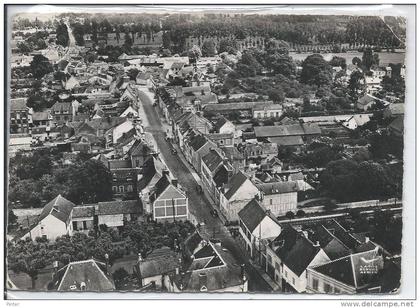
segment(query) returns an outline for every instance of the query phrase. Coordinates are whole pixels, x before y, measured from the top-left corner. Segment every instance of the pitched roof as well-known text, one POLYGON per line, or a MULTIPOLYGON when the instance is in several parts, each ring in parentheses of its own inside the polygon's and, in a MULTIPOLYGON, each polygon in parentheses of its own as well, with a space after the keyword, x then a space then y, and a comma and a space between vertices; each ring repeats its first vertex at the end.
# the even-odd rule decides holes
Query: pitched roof
POLYGON ((72 217, 73 218, 84 218, 93 217, 95 214, 95 208, 94 206, 84 205, 82 206, 76 206, 73 208, 72 217))
POLYGON ((370 103, 375 101, 376 99, 377 98, 369 94, 365 94, 364 96, 358 99, 358 104, 359 104, 364 106, 369 104, 370 103))
POLYGON ((72 103, 70 102, 56 102, 51 108, 51 110, 53 113, 58 112, 58 113, 62 113, 66 112, 67 113, 71 113, 72 111, 72 103))
POLYGON ((368 251, 354 254, 314 267, 313 270, 357 289, 365 287, 372 283, 377 282, 381 271, 383 269, 384 261, 379 249, 375 249, 368 251))
POLYGON ((200 134, 193 136, 190 142, 190 146, 192 147, 194 151, 196 151, 203 147, 208 141, 206 137, 200 134))
POLYGON ((49 112, 34 112, 32 115, 32 120, 35 121, 47 121, 49 118, 49 112))
POLYGON ((300 235, 297 239, 295 243, 287 254, 283 261, 286 266, 295 273, 298 277, 304 272, 320 250, 320 247, 315 246, 312 242, 303 235, 300 235))
POLYGON ((400 115, 404 115, 405 104, 403 103, 396 103, 394 104, 390 104, 387 108, 387 109, 391 114, 391 115, 395 116, 400 115))
POLYGON ((300 235, 298 231, 290 225, 288 224, 284 226, 281 232, 278 237, 271 242, 271 246, 275 252, 277 256, 278 256, 283 260, 285 259, 288 253, 292 248, 295 244, 300 235))
POLYGON ((285 182, 273 182, 269 183, 257 184, 256 186, 259 190, 263 192, 264 195, 270 195, 287 193, 300 191, 298 185, 296 181, 287 181, 285 182))
POLYGON ((268 126, 258 126, 254 127, 254 130, 256 137, 269 137, 290 136, 298 136, 313 135, 317 135, 321 134, 321 130, 318 125, 314 124, 288 124, 290 125, 268 126))
POLYGON ((173 251, 168 247, 165 246, 154 250, 142 260, 137 263, 137 267, 141 278, 145 278, 152 277, 169 273, 175 271, 176 268, 180 266, 179 257, 177 253, 173 251))
POLYGON ((202 158, 203 164, 205 164, 211 172, 214 172, 219 166, 219 165, 223 163, 223 158, 221 154, 217 151, 213 149, 211 150, 210 150, 208 154, 207 154, 202 158))
POLYGON ((115 288, 111 279, 105 274, 103 268, 106 266, 102 263, 91 259, 90 260, 71 262, 62 269, 60 271, 64 272, 58 286, 58 291, 81 291, 83 283, 85 286, 85 291, 96 292, 113 291, 115 288))
POLYGON ((388 129, 389 128, 401 134, 404 133, 404 117, 402 116, 398 116, 388 125, 388 129))
POLYGON ((270 137, 269 140, 271 142, 281 146, 290 146, 303 145, 304 143, 304 142, 301 136, 280 136, 276 137, 270 137))
POLYGON ((216 185, 216 187, 220 187, 228 183, 229 178, 229 174, 227 169, 226 168, 223 164, 215 174, 213 178, 214 181, 216 185))
POLYGON ((267 213, 265 209, 261 206, 257 200, 253 199, 244 207, 238 213, 239 217, 251 233, 255 230, 255 229, 262 221, 267 215, 267 213))
POLYGON ((149 184, 155 175, 162 176, 163 172, 165 169, 165 167, 161 161, 157 159, 152 156, 149 156, 145 161, 142 167, 142 175, 140 189, 142 189, 149 185, 149 184))
POLYGON ((239 189, 245 182, 245 181, 249 179, 240 171, 234 175, 231 179, 228 184, 229 189, 228 190, 225 194, 225 197, 229 200, 239 189))
POLYGON ((220 116, 214 125, 215 130, 218 131, 227 123, 229 122, 226 118, 222 116, 221 118, 220 116))
POLYGON ((28 108, 26 104, 27 102, 27 98, 15 98, 10 100, 10 105, 11 111, 14 111, 27 110, 28 108))
POLYGON ((137 200, 127 200, 123 201, 115 201, 99 202, 96 204, 94 204, 96 208, 95 209, 95 214, 98 215, 105 215, 128 214, 134 214, 141 213, 142 211, 142 207, 137 200))
POLYGON ((61 194, 58 195, 58 196, 45 205, 40 215, 39 214, 38 222, 42 221, 45 218, 50 214, 62 221, 66 223, 69 217, 75 204, 61 196, 61 194))
POLYGON ((128 151, 127 154, 130 156, 146 156, 152 153, 152 151, 148 145, 141 140, 139 139, 134 142, 134 143, 128 151))

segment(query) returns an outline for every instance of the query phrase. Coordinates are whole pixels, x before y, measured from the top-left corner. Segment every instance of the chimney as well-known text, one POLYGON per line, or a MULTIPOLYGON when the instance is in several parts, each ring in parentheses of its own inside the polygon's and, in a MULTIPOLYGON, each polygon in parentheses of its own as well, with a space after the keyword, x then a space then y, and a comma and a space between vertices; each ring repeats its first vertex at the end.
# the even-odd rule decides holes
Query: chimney
POLYGON ((207 275, 205 273, 201 272, 200 274, 199 272, 199 285, 200 289, 204 287, 207 289, 207 275))
POLYGON ((105 254, 105 274, 108 274, 109 262, 109 256, 106 252, 105 254))
POLYGON ((320 247, 320 245, 319 241, 316 241, 315 245, 314 243, 314 247, 320 247))
POLYGON ((371 239, 367 236, 365 236, 365 243, 368 243, 370 240, 371 239))
POLYGON ((143 260, 141 254, 142 253, 138 253, 138 259, 137 257, 138 262, 141 262, 143 260))
POLYGON ((175 177, 175 179, 172 179, 171 182, 173 186, 177 187, 178 183, 178 181, 175 177))
POLYGON ((162 173, 163 176, 169 176, 169 170, 163 170, 162 173))
POLYGON ((246 280, 245 271, 245 264, 241 264, 241 277, 243 280, 244 281, 246 280))

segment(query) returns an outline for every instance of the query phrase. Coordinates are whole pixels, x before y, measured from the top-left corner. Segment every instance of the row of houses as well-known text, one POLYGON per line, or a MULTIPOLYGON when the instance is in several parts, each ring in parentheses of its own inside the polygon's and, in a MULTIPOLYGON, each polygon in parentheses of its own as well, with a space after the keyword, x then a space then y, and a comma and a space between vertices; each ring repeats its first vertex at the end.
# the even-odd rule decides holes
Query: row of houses
POLYGON ((253 260, 261 265, 268 275, 282 292, 343 294, 395 292, 399 289, 401 271, 398 260, 396 260, 379 245, 371 240, 364 234, 356 234, 345 228, 335 220, 323 222, 315 226, 305 228, 288 225, 280 225, 270 211, 266 210, 258 200, 253 199, 239 212, 240 242, 253 260))

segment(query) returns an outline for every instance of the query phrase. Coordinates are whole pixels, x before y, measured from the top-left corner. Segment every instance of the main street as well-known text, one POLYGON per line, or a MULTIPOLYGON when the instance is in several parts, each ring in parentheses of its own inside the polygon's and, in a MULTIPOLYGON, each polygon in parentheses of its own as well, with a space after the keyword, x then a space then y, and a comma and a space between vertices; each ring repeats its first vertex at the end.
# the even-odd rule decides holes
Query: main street
POLYGON ((163 159, 172 173, 178 180, 180 184, 187 192, 189 200, 189 210, 199 223, 204 223, 200 230, 204 237, 219 239, 223 246, 232 252, 233 255, 239 264, 245 264, 245 269, 250 279, 249 284, 249 290, 262 292, 271 290, 269 284, 265 281, 254 267, 250 264, 246 254, 239 246, 228 230, 223 224, 220 219, 212 216, 210 212, 212 208, 211 204, 204 194, 198 194, 196 189, 199 184, 194 177, 192 173, 179 156, 171 153, 172 147, 170 143, 165 140, 165 130, 157 111, 158 107, 154 107, 152 98, 144 92, 140 91, 140 99, 149 124, 144 130, 152 134, 154 138, 159 151, 163 159))

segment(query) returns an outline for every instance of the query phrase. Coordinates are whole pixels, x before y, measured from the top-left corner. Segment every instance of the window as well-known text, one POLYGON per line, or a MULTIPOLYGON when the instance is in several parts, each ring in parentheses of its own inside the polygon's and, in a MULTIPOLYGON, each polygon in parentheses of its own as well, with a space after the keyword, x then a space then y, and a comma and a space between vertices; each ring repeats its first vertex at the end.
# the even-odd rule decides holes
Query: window
POLYGON ((74 220, 72 224, 73 226, 73 230, 77 231, 78 230, 77 226, 77 222, 75 221, 74 220))
POLYGON ((272 201, 274 200, 270 199, 270 205, 274 204, 273 203, 272 201))
POLYGON ((314 290, 318 290, 318 283, 319 285, 318 279, 314 278, 312 280, 312 287, 314 290))
POLYGON ((331 293, 331 287, 328 283, 324 283, 324 292, 327 293, 331 293))
POLYGON ((287 279, 288 275, 288 272, 286 270, 285 272, 285 276, 287 279))
POLYGON ((127 192, 133 192, 133 186, 132 185, 128 185, 127 188, 127 192))
MULTIPOLYGON (((112 189, 113 193, 119 192, 118 191, 118 187, 116 186, 112 186, 112 189)), ((115 181, 116 181, 116 179, 112 179, 115 181)))
POLYGON ((119 192, 122 192, 123 194, 124 190, 124 186, 119 186, 119 192))
POLYGON ((85 221, 83 221, 83 230, 87 230, 88 229, 87 226, 87 222, 85 221))
POLYGON ((182 215, 186 215, 187 213, 187 207, 185 206, 177 206, 176 209, 176 215, 178 216, 182 215))
POLYGON ((292 284, 295 285, 295 278, 292 278, 292 284))
POLYGON ((47 235, 42 235, 43 240, 44 239, 47 239, 47 235))
POLYGON ((271 255, 267 255, 267 261, 270 265, 272 263, 272 259, 271 255))
POLYGON ((280 271, 280 266, 278 262, 275 262, 275 269, 278 271, 280 271))

